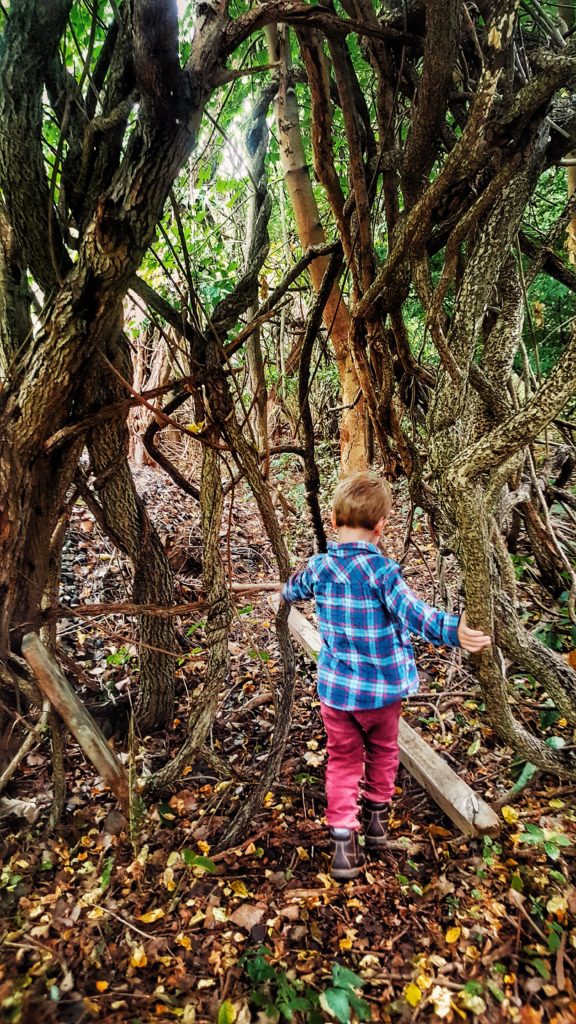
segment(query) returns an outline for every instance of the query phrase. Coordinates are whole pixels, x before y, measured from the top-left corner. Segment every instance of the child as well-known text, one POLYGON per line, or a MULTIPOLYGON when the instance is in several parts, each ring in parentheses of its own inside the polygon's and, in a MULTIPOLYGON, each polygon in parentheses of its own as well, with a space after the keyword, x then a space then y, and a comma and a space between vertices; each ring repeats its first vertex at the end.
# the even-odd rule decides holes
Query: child
POLYGON ((357 877, 366 859, 359 842, 358 791, 362 779, 363 819, 366 848, 375 850, 386 844, 386 824, 399 760, 398 729, 402 699, 418 691, 419 682, 408 630, 437 645, 445 644, 476 652, 492 643, 488 636, 467 626, 466 619, 434 609, 416 597, 403 581, 399 565, 381 553, 377 546, 393 502, 388 483, 362 471, 339 482, 333 497, 332 523, 339 541, 329 545, 328 553, 312 556, 305 569, 292 576, 282 589, 282 599, 289 603, 315 597, 319 630, 323 641, 318 661, 318 690, 327 739, 328 758, 326 771, 327 817, 333 849, 331 875, 340 881, 357 877))

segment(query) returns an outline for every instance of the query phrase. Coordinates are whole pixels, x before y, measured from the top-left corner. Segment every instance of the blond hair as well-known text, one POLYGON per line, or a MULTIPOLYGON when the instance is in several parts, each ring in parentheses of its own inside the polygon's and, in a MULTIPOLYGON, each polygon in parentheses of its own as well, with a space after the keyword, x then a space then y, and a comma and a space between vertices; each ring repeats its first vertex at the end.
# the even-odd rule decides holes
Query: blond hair
POLYGON ((392 505, 392 493, 387 481, 379 478, 368 472, 357 472, 341 480, 334 491, 332 506, 336 526, 347 526, 353 528, 373 529, 381 518, 387 518, 392 505))

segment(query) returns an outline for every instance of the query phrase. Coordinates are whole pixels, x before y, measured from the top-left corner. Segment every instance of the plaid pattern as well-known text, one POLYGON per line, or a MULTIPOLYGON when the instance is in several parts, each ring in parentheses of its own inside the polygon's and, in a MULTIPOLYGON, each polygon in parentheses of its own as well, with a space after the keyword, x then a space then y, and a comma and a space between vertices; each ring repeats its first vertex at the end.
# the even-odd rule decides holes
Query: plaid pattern
POLYGON ((291 577, 283 588, 282 597, 288 603, 315 598, 319 631, 323 641, 318 662, 318 691, 320 699, 331 707, 346 710, 364 710, 385 706, 416 692, 419 681, 408 630, 436 645, 459 646, 457 632, 459 617, 437 610, 417 598, 403 580, 399 565, 382 554, 376 546, 365 542, 330 544, 327 553, 313 556, 304 569, 291 577))

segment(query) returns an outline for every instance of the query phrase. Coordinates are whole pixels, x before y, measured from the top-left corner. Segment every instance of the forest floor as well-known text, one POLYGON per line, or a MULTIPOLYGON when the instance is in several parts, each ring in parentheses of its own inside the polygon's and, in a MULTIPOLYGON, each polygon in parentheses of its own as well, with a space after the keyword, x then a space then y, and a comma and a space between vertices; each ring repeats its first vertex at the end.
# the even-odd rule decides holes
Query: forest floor
MULTIPOLYGON (((51 798, 50 757, 46 742, 33 749, 1 799, 0 956, 0 1019, 13 1024, 129 1024, 159 1020, 226 1024, 288 1020, 458 1021, 572 1024, 576 1019, 576 891, 572 885, 576 831, 576 789, 538 772, 519 796, 508 791, 526 781, 532 772, 496 743, 474 678, 461 654, 416 643, 422 689, 406 708, 407 719, 482 797, 501 804, 502 832, 493 839, 464 838, 402 768, 390 825, 391 845, 352 882, 340 885, 330 878, 323 789, 324 739, 314 686, 314 665, 299 653, 294 721, 281 775, 241 847, 221 852, 217 839, 265 758, 274 720, 272 697, 278 662, 270 604, 261 597, 239 600, 230 643, 234 671, 211 737, 212 747, 239 775, 233 781, 220 779, 209 765, 197 762, 169 796, 128 824, 72 740, 66 750, 68 797, 64 816, 55 834, 44 831, 51 798)), ((140 775, 164 765, 182 744, 193 689, 202 678, 206 649, 202 620, 179 621, 178 706, 171 728, 152 736, 136 736, 129 754, 125 718, 138 673, 131 623, 103 616, 95 621, 68 620, 59 637, 61 654, 82 698, 94 709, 103 697, 117 701, 117 711, 100 721, 119 755, 140 775)), ((63 561, 63 599, 72 602, 123 599, 126 567, 83 507, 72 515, 63 561)), ((141 469, 138 482, 179 576, 179 600, 191 600, 200 588, 201 550, 198 510, 159 472, 141 469)), ((273 559, 253 506, 239 488, 222 533, 222 550, 233 579, 243 582, 275 578, 273 559)), ((553 744, 572 744, 575 738, 533 679, 515 678, 511 700, 527 726, 542 731, 553 744)), ((404 568, 409 583, 421 596, 436 602, 435 551, 424 521, 416 521, 404 568)), ((292 487, 289 459, 278 502, 296 562, 302 563, 313 549, 299 490, 292 487)), ((400 496, 385 544, 392 558, 402 553, 407 510, 400 496)), ((532 629, 552 606, 531 586, 520 589, 532 629)))

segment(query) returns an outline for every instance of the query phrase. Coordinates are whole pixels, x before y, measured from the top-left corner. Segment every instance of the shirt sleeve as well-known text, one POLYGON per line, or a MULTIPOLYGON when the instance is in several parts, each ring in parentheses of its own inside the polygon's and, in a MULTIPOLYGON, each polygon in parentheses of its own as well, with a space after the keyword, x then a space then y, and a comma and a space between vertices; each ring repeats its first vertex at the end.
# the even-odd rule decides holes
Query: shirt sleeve
POLYGON ((284 586, 282 592, 282 599, 287 603, 311 599, 314 595, 314 575, 309 566, 305 566, 307 567, 291 576, 284 586))
POLYGON ((412 632, 421 636, 426 640, 437 646, 444 644, 452 646, 460 646, 458 636, 459 615, 450 614, 432 607, 417 597, 404 581, 399 568, 395 567, 394 571, 386 574, 381 587, 381 597, 386 607, 395 618, 412 632))

